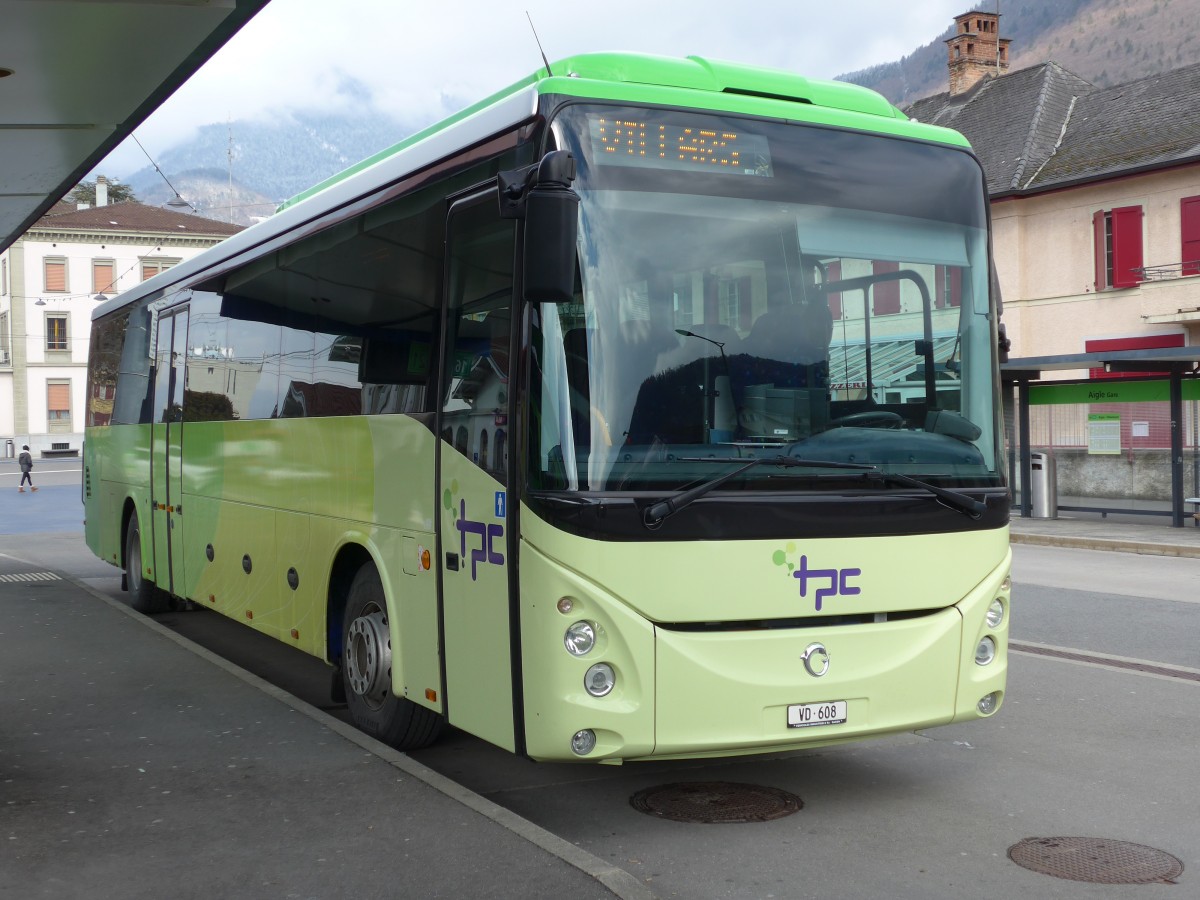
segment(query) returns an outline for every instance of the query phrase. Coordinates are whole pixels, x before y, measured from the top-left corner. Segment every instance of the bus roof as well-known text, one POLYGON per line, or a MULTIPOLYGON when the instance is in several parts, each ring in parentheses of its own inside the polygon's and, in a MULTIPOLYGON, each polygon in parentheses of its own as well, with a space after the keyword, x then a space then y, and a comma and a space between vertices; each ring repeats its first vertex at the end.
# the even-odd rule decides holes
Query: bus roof
POLYGON ((728 112, 765 115, 931 140, 966 147, 968 142, 955 131, 913 122, 876 91, 851 83, 805 78, 789 71, 695 57, 679 58, 630 53, 589 53, 563 59, 537 72, 448 118, 414 134, 281 203, 279 212, 509 97, 532 87, 538 95, 556 94, 591 99, 685 106, 728 112))
POLYGON ((350 167, 281 204, 273 216, 94 308, 92 318, 99 318, 167 285, 194 279, 326 213, 537 115, 539 96, 555 95, 613 102, 685 107, 845 128, 970 148, 965 138, 949 129, 912 121, 880 95, 864 87, 841 82, 810 79, 785 71, 693 57, 675 58, 629 53, 594 53, 565 58, 451 116, 350 167))

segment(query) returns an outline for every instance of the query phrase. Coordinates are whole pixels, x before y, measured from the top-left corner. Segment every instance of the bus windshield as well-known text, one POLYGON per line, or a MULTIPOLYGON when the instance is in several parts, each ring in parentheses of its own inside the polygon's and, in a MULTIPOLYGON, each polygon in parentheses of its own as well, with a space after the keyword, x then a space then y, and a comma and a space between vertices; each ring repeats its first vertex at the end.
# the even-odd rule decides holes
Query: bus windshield
MULTIPOLYGON (((580 162, 576 188, 581 198, 579 283, 574 303, 541 304, 535 312, 531 385, 530 485, 535 489, 581 491, 678 489, 718 473, 706 462, 773 455, 855 464, 959 486, 999 485, 992 319, 985 198, 979 165, 969 153, 939 145, 833 129, 671 110, 605 109, 575 104, 554 120, 555 137, 580 162)), ((837 469, 755 466, 728 486, 742 490, 778 486, 780 477, 808 490, 830 482, 837 469)))

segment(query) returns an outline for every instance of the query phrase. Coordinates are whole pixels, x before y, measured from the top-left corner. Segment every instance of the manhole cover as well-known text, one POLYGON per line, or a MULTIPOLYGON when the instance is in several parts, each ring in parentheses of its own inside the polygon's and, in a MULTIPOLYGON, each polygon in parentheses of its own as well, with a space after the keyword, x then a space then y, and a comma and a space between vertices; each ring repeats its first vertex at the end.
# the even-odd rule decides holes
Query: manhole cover
POLYGON ((782 790, 756 785, 720 782, 695 782, 670 784, 642 790, 631 797, 631 805, 637 810, 653 816, 676 821, 696 823, 732 823, 761 822, 781 818, 796 812, 803 807, 803 802, 799 797, 782 790))
POLYGON ((1120 884, 1173 883, 1183 871, 1182 863, 1172 855, 1147 846, 1109 839, 1085 837, 1041 837, 1025 839, 1009 848, 1008 855, 1013 862, 1027 869, 1059 878, 1091 883, 1120 884))

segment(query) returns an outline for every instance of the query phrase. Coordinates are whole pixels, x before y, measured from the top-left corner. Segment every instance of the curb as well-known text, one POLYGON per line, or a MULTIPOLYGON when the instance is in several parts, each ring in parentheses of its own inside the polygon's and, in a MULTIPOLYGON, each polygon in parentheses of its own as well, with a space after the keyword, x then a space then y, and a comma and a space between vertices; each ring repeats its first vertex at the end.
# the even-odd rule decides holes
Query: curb
POLYGON ((1010 543, 1094 550, 1187 558, 1200 558, 1200 547, 1154 543, 1139 541, 1058 535, 1010 533, 1010 543))

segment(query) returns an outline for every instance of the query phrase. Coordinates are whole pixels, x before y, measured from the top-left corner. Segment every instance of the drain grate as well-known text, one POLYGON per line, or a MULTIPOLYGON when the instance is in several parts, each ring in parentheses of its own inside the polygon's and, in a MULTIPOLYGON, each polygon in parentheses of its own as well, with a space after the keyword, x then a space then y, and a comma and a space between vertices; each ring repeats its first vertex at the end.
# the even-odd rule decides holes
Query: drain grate
POLYGON ((1109 839, 1085 837, 1041 837, 1024 839, 1008 849, 1008 856, 1013 862, 1029 870, 1068 880, 1104 884, 1129 884, 1174 883, 1183 870, 1182 863, 1172 855, 1147 846, 1109 839))
POLYGON ((52 572, 30 572, 26 573, 0 574, 0 582, 13 583, 23 583, 47 581, 56 581, 61 580, 60 576, 52 572))
POLYGON ((803 802, 799 797, 779 789, 755 785, 723 782, 692 782, 662 785, 637 792, 629 799, 633 808, 649 815, 680 822, 730 824, 767 821, 791 815, 803 807, 803 802))

